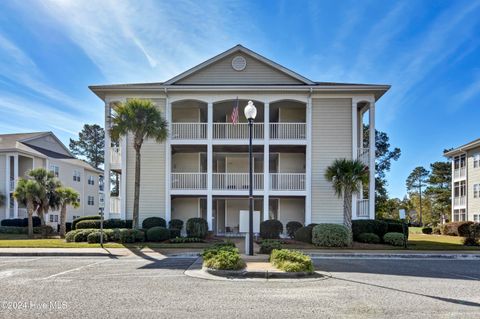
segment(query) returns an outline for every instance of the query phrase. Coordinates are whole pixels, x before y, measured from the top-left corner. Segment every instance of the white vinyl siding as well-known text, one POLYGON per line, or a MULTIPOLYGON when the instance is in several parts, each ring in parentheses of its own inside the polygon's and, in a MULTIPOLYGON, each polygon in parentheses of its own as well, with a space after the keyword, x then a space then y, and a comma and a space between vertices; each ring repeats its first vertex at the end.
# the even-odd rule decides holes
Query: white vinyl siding
POLYGON ((471 221, 473 220, 473 214, 480 212, 480 194, 476 190, 476 189, 480 191, 480 168, 474 167, 475 160, 475 156, 480 153, 480 147, 475 149, 468 151, 467 156, 467 180, 468 178, 467 187, 468 187, 467 194, 467 208, 468 220, 471 221), (474 185, 478 185, 475 189, 474 185))
MULTIPOLYGON (((6 183, 6 164, 5 159, 6 161, 6 156, 2 154, 0 154, 0 194, 7 196, 6 183)), ((6 218, 6 205, 4 204, 3 206, 0 206, 0 220, 2 220, 6 218)), ((4 202, 5 203, 6 203, 6 197, 4 202)))
POLYGON ((343 223, 343 201, 335 195, 331 183, 326 180, 324 176, 325 170, 336 159, 343 158, 352 159, 352 103, 351 99, 344 99, 312 98, 312 180, 311 184, 312 196, 312 223, 343 223))

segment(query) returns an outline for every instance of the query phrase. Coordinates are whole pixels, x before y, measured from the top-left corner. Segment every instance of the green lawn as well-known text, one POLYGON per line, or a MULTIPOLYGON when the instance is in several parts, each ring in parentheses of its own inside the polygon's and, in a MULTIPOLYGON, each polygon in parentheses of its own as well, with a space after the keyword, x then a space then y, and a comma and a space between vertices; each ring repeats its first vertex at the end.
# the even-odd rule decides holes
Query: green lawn
POLYGON ((439 235, 429 235, 413 233, 410 233, 409 238, 408 244, 408 248, 414 250, 475 250, 480 251, 480 247, 464 246, 462 243, 463 239, 462 237, 439 235))
POLYGON ((409 233, 412 234, 422 234, 422 228, 424 227, 409 227, 409 233))

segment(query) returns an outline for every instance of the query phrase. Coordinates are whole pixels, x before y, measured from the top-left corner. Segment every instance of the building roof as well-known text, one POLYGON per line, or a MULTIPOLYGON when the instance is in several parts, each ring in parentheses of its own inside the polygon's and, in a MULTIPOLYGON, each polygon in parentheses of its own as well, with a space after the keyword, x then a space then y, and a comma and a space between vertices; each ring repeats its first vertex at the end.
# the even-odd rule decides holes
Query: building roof
POLYGON ((480 147, 480 138, 475 140, 458 147, 445 153, 444 152, 444 156, 449 157, 451 157, 472 149, 479 147, 480 147))

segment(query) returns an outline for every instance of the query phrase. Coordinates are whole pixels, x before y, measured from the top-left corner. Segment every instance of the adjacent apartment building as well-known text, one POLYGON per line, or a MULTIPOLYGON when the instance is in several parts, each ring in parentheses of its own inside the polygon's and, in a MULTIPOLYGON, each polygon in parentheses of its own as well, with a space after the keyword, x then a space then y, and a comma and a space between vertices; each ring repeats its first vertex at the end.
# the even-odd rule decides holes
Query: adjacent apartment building
MULTIPOLYGON (((4 205, 0 207, 0 219, 23 218, 27 217, 26 208, 12 197, 19 177, 24 177, 29 170, 42 167, 52 171, 64 186, 73 187, 80 195, 80 208, 67 207, 67 221, 71 221, 77 217, 87 215, 94 215, 99 213, 99 208, 103 207, 104 198, 103 191, 103 172, 93 167, 80 159, 75 158, 59 139, 51 132, 36 132, 34 133, 6 134, 0 135, 0 192, 4 197, 4 205)), ((51 211, 46 218, 46 222, 55 228, 59 221, 59 211, 51 211)))
MULTIPOLYGON (((253 166, 254 208, 263 219, 279 219, 285 226, 288 221, 298 221, 303 224, 318 223, 343 223, 343 202, 335 195, 331 185, 324 177, 325 170, 336 158, 360 159, 370 170, 370 183, 360 195, 353 200, 354 219, 373 219, 375 215, 374 181, 375 169, 375 104, 390 87, 386 85, 352 84, 312 81, 242 46, 238 45, 162 83, 146 83, 90 86, 91 90, 105 102, 105 127, 109 129, 113 103, 126 101, 131 98, 151 99, 169 122, 169 136, 165 143, 160 144, 148 139, 142 149, 140 205, 140 220, 152 216, 185 221, 193 216, 207 219, 210 230, 218 234, 235 234, 239 232, 240 212, 248 209, 248 125, 242 111, 249 100, 253 101, 258 111, 253 130, 253 166), (232 110, 239 104, 239 123, 233 124, 231 120, 232 110), (365 141, 364 124, 369 125, 370 139, 365 141)), ((111 197, 106 192, 105 213, 111 217, 132 218, 134 194, 134 174, 135 156, 130 136, 115 145, 111 143, 107 130, 105 146, 105 173, 115 172, 120 175, 119 196, 111 197)))
POLYGON ((471 142, 456 148, 444 154, 451 159, 452 165, 452 221, 469 221, 480 222, 480 138, 471 142))

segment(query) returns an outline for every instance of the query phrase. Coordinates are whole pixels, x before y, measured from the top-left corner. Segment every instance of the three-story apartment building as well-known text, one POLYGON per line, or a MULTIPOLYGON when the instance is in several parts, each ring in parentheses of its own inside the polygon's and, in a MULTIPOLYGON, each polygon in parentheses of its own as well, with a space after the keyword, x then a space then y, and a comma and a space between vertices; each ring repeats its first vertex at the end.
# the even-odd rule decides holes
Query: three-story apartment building
MULTIPOLYGON (((14 199, 13 194, 19 177, 25 177, 29 170, 42 167, 54 173, 64 186, 73 187, 80 195, 80 208, 67 207, 67 221, 71 221, 77 217, 88 215, 97 215, 104 202, 103 193, 103 172, 93 167, 87 163, 73 156, 60 140, 51 132, 37 132, 32 133, 6 134, 0 135, 0 193, 5 197, 4 205, 0 207, 0 219, 23 218, 27 217, 26 208, 14 199)), ((56 228, 59 222, 59 211, 51 211, 45 219, 48 224, 56 228)))
MULTIPOLYGON (((354 218, 374 218, 375 131, 375 102, 389 89, 389 85, 374 85, 314 82, 242 46, 238 45, 163 83, 149 83, 90 86, 91 90, 105 102, 105 127, 109 129, 112 104, 134 98, 151 99, 169 122, 169 136, 165 143, 160 144, 148 139, 142 148, 140 207, 140 220, 153 216, 186 220, 192 217, 204 217, 208 222, 210 230, 218 234, 239 233, 239 212, 248 209, 248 125, 242 110, 250 99, 258 110, 253 129, 253 165, 254 209, 260 213, 262 220, 278 218, 284 225, 289 221, 298 221, 304 224, 315 223, 343 223, 343 202, 335 195, 331 185, 324 177, 325 170, 336 158, 361 159, 370 169, 370 182, 367 189, 353 199, 354 218), (239 123, 233 124, 229 118, 237 102, 239 106, 239 123), (364 144, 364 124, 369 124, 370 140, 364 144)), ((110 197, 106 194, 105 211, 110 217, 131 218, 133 207, 135 155, 130 136, 115 146, 111 143, 107 129, 105 151, 105 172, 114 171, 120 175, 119 197, 110 197)))
POLYGON ((452 221, 469 221, 480 222, 480 138, 471 142, 454 149, 444 154, 451 159, 452 163, 452 221))

